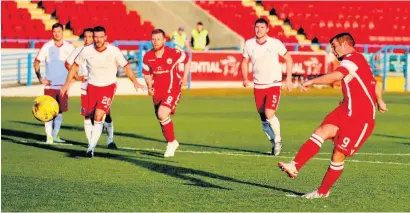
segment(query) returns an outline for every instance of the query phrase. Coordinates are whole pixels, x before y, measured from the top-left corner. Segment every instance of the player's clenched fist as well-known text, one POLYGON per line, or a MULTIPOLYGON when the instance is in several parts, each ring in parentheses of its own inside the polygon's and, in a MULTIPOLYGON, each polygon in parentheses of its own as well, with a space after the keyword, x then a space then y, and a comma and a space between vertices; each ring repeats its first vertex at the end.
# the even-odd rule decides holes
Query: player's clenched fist
POLYGON ((154 96, 154 88, 149 88, 148 91, 148 95, 150 96, 154 96))
POLYGON ((250 84, 249 80, 244 80, 243 83, 243 87, 248 87, 250 84))
POLYGON ((387 111, 388 111, 387 106, 383 100, 381 100, 377 102, 378 110, 379 112, 383 113, 387 111))

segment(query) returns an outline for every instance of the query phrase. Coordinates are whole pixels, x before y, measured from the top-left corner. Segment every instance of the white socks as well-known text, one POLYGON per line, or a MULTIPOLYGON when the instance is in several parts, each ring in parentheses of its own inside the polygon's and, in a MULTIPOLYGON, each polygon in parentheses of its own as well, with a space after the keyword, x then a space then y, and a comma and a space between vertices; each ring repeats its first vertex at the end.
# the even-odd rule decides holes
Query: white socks
POLYGON ((275 136, 274 139, 275 142, 277 142, 281 141, 280 130, 280 124, 278 119, 275 115, 272 119, 266 121, 269 122, 271 129, 272 129, 275 136))
POLYGON ((84 128, 86 136, 88 142, 90 142, 91 138, 92 129, 93 125, 92 124, 91 119, 85 119, 84 122, 84 128))
POLYGON ((62 113, 59 113, 54 120, 53 128, 52 133, 53 138, 57 138, 58 134, 59 131, 63 120, 62 113))
POLYGON ((102 121, 94 121, 94 125, 92 127, 92 131, 89 143, 88 151, 93 151, 95 148, 101 135, 103 127, 103 125, 102 121))
POLYGON ((52 137, 53 127, 53 120, 50 121, 46 122, 45 123, 45 130, 47 137, 52 137))
POLYGON ((107 132, 107 144, 108 144, 112 142, 113 142, 114 130, 113 121, 111 121, 111 123, 104 122, 104 128, 106 128, 107 132))

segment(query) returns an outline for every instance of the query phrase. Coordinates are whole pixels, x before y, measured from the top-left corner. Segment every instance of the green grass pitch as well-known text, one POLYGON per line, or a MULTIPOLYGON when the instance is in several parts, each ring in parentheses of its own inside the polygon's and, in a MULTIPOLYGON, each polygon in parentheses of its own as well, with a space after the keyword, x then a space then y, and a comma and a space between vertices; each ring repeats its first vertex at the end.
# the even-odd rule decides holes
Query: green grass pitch
POLYGON ((271 146, 262 130, 259 118, 256 112, 251 90, 227 90, 220 92, 210 90, 201 92, 185 91, 173 120, 180 145, 175 157, 166 159, 162 157, 166 145, 153 112, 152 102, 149 97, 116 97, 112 107, 115 130, 115 140, 120 149, 115 151, 106 149, 105 133, 101 137, 94 159, 84 158, 86 144, 82 118, 79 114, 79 98, 70 98, 70 111, 65 114, 60 136, 68 140, 66 145, 47 145, 43 143, 45 136, 43 124, 33 118, 30 109, 33 98, 2 98, 1 139, 1 201, 2 211, 173 211, 366 211, 410 211, 410 102, 408 94, 385 94, 389 110, 386 114, 378 114, 375 131, 356 156, 346 161, 345 168, 340 180, 334 186, 328 199, 306 200, 291 195, 310 192, 318 187, 329 165, 332 142, 328 141, 323 145, 320 153, 305 166, 295 180, 290 179, 276 167, 278 161, 289 161, 324 118, 338 103, 340 96, 336 95, 327 96, 320 93, 292 94, 287 93, 282 96, 277 115, 280 120, 284 148, 282 154, 277 157, 266 155, 271 146))

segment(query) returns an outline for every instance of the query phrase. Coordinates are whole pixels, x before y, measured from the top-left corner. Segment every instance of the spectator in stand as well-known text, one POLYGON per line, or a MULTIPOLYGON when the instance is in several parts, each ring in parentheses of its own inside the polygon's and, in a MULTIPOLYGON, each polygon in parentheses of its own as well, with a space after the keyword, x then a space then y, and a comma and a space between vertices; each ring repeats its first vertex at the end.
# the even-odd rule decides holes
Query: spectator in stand
POLYGON ((180 26, 182 27, 177 28, 179 29, 175 31, 171 34, 170 39, 174 42, 176 43, 176 49, 182 50, 189 49, 190 49, 190 47, 186 33, 184 31, 184 27, 180 26))
POLYGON ((191 35, 191 45, 194 50, 201 51, 207 51, 209 48, 210 39, 209 38, 208 32, 207 30, 203 28, 203 24, 202 22, 198 22, 196 28, 192 30, 191 35))

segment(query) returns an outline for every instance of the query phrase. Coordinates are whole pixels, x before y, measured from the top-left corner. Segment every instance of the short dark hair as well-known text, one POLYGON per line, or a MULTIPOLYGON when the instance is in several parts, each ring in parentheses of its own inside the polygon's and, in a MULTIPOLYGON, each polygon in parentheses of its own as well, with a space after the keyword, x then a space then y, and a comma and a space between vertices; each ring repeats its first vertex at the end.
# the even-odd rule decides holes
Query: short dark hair
POLYGON ((56 23, 52 25, 52 30, 54 30, 56 28, 62 28, 60 29, 64 30, 64 28, 62 24, 60 23, 56 23))
POLYGON ((97 26, 93 28, 93 32, 104 32, 106 35, 106 29, 104 27, 100 26, 97 26))
POLYGON ((197 25, 202 25, 203 27, 203 23, 202 22, 198 22, 197 25))
POLYGON ((86 32, 90 32, 93 33, 94 32, 93 28, 86 28, 84 29, 83 30, 82 35, 84 36, 86 32))
POLYGON ((260 18, 255 21, 254 26, 256 26, 256 24, 261 23, 265 24, 267 27, 269 26, 268 21, 263 18, 260 18))
POLYGON ((165 38, 165 32, 161 29, 155 29, 152 31, 152 35, 157 34, 162 34, 165 38))
POLYGON ((350 33, 344 32, 342 33, 340 33, 336 35, 329 40, 329 43, 332 44, 332 42, 336 39, 340 44, 344 41, 345 41, 350 45, 353 47, 354 47, 355 43, 354 39, 350 33))

